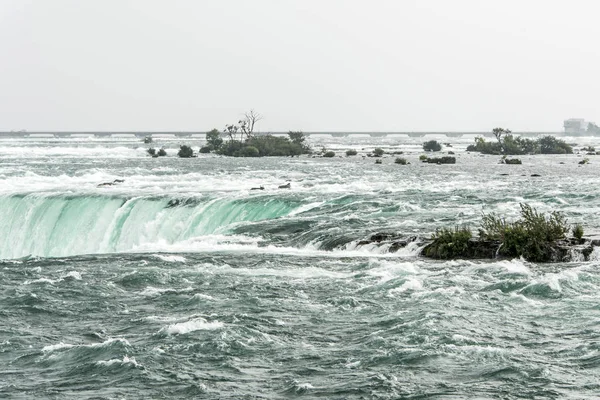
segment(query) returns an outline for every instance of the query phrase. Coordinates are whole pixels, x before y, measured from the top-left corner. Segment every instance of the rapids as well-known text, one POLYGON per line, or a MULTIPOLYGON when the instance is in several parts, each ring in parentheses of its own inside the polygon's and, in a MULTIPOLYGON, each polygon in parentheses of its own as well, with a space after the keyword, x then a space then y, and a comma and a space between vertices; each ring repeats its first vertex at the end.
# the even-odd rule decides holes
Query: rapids
MULTIPOLYGON (((581 222, 588 234, 600 234, 600 162, 579 166, 582 155, 522 156, 523 165, 498 165, 498 157, 466 153, 473 136, 435 138, 452 144, 458 163, 452 166, 419 163, 421 138, 310 137, 314 149, 327 148, 342 156, 347 148, 357 149, 358 157, 233 159, 207 155, 185 160, 174 156, 180 143, 192 144, 195 149, 204 142, 197 139, 154 138, 153 148, 166 147, 167 158, 147 158, 143 142, 128 138, 0 139, 0 398, 318 398, 595 399, 600 391, 599 321, 600 253, 592 261, 545 265, 518 261, 435 261, 418 258, 418 247, 410 246, 396 253, 358 242, 374 233, 387 232, 427 237, 440 226, 470 225, 476 231, 482 212, 496 212, 516 218, 520 202, 527 202, 542 211, 563 211, 571 223, 581 222), (365 155, 375 147, 405 154, 386 156, 381 166, 365 155), (392 162, 399 155, 412 163, 403 167, 392 162), (125 179, 112 187, 96 186, 117 179, 125 179), (291 181, 289 191, 276 188, 291 181)), ((567 138, 578 147, 600 144, 597 138, 567 138)))

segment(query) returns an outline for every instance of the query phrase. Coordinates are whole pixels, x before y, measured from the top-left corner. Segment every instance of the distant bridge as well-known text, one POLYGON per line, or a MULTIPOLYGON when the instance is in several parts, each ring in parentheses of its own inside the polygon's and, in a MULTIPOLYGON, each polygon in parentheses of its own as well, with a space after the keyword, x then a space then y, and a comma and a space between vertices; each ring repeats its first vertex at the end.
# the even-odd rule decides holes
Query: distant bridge
MULTIPOLYGON (((186 137, 204 137, 207 132, 187 131, 18 131, 0 132, 0 138, 7 138, 50 137, 63 138, 75 136, 92 137, 102 138, 116 136, 132 136, 140 138, 159 136, 186 137)), ((391 135, 398 136, 416 137, 435 136, 460 137, 467 135, 493 137, 492 132, 467 132, 427 131, 419 132, 410 131, 406 132, 304 132, 304 136, 315 136, 328 135, 332 137, 344 137, 355 136, 386 137, 391 135)), ((551 135, 554 136, 600 136, 600 133, 575 133, 530 131, 528 132, 512 132, 514 135, 526 137, 534 137, 551 135)), ((256 135, 265 135, 269 134, 278 135, 286 135, 288 132, 261 132, 256 135)))

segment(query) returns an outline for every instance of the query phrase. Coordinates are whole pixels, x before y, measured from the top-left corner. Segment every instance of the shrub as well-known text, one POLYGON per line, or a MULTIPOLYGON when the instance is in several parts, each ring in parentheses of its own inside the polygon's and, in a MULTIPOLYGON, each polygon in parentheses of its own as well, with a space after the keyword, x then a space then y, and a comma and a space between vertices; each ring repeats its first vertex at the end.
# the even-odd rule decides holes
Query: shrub
POLYGON ((527 261, 542 262, 551 261, 553 249, 551 245, 556 241, 564 238, 569 229, 566 219, 560 212, 553 212, 547 217, 526 204, 521 203, 521 219, 511 223, 492 214, 484 215, 482 221, 482 226, 479 232, 480 238, 486 240, 497 240, 501 242, 499 253, 509 257, 524 257, 527 261))
POLYGON ((312 152, 310 146, 305 143, 306 136, 300 131, 290 131, 289 130, 288 135, 290 141, 298 146, 302 149, 302 154, 307 154, 312 152))
POLYGON ((375 159, 375 164, 382 164, 382 160, 381 159, 377 159, 376 161, 375 159))
POLYGON ((149 144, 153 142, 153 141, 152 137, 148 136, 146 136, 143 141, 145 144, 149 144))
POLYGON ((485 154, 502 154, 502 149, 499 143, 493 142, 487 142, 484 138, 480 137, 475 137, 475 144, 467 146, 467 151, 479 152, 485 154))
POLYGON ((323 156, 324 157, 330 158, 335 157, 335 152, 331 151, 328 151, 324 153, 323 156))
POLYGON ((423 143, 423 150, 426 151, 440 151, 442 148, 441 144, 435 140, 430 140, 430 141, 423 143))
POLYGON ((424 249, 424 254, 428 257, 440 259, 450 259, 462 256, 467 251, 469 242, 472 237, 472 233, 470 229, 466 227, 455 227, 454 230, 446 228, 438 229, 432 236, 433 242, 424 249))
POLYGON ((484 154, 500 154, 511 155, 534 154, 572 154, 572 147, 564 141, 551 136, 547 136, 534 140, 514 136, 510 134, 503 134, 497 137, 498 142, 488 142, 484 139, 480 137, 475 138, 475 144, 467 146, 467 151, 471 151, 480 152, 484 154))
POLYGON ((254 136, 249 138, 244 141, 236 140, 229 140, 222 145, 217 151, 218 154, 237 157, 254 156, 254 151, 247 153, 243 150, 247 147, 255 147, 259 152, 259 156, 291 156, 305 154, 311 150, 306 146, 293 142, 287 138, 283 137, 278 137, 271 135, 265 135, 263 136, 254 136))
POLYGON ((405 165, 407 165, 407 160, 404 158, 396 158, 395 161, 396 164, 405 165))
POLYGON ((561 139, 558 139, 553 136, 545 136, 539 139, 540 151, 543 154, 572 154, 573 152, 572 147, 561 139))
POLYGON ((207 145, 206 147, 209 147, 209 150, 216 150, 220 149, 223 144, 223 140, 221 136, 221 133, 216 129, 212 129, 212 130, 206 133, 206 137, 207 145))
POLYGON ((156 155, 156 149, 154 148, 148 148, 146 151, 149 155, 154 156, 156 155))
POLYGON ((583 236, 584 232, 583 228, 581 224, 575 224, 572 230, 572 234, 577 240, 581 240, 583 236))
POLYGON ((595 147, 591 146, 586 146, 588 147, 584 147, 580 150, 584 151, 589 152, 596 152, 595 147))
POLYGON ((202 154, 209 153, 210 153, 211 149, 211 147, 209 146, 204 146, 199 149, 199 153, 204 153, 202 154))
POLYGON ((442 156, 444 157, 434 158, 427 158, 426 161, 427 163, 444 164, 455 164, 456 162, 456 158, 451 156, 442 156))
POLYGON ((589 163, 589 159, 588 158, 584 158, 584 159, 578 162, 578 164, 582 165, 587 164, 589 163))
POLYGON ((178 156, 182 158, 188 158, 193 157, 193 149, 189 146, 185 145, 181 145, 180 148, 180 150, 178 152, 178 156))
POLYGON ((162 148, 157 152, 157 156, 161 157, 163 156, 167 156, 167 153, 164 148, 162 148))
POLYGON ((419 158, 420 161, 426 162, 428 158, 426 155, 420 155, 419 158))
POLYGON ((376 157, 380 157, 384 154, 384 150, 380 148, 375 148, 373 151, 374 156, 376 157))
POLYGON ((357 155, 357 151, 353 149, 351 149, 346 151, 346 156, 353 156, 357 155))
POLYGON ((259 155, 259 151, 256 147, 252 146, 245 146, 241 151, 241 156, 244 157, 258 157, 259 155))

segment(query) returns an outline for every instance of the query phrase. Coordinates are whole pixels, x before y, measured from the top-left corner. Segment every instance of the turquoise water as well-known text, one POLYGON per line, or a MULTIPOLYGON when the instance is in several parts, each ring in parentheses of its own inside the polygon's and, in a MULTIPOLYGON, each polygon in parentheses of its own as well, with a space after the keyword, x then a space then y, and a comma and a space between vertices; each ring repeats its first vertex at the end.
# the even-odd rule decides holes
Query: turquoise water
MULTIPOLYGON (((420 258, 415 245, 391 254, 386 246, 360 245, 360 241, 379 231, 427 238, 437 227, 467 224, 476 229, 483 211, 517 217, 520 202, 527 202, 543 211, 558 210, 593 234, 600 233, 599 163, 590 155, 590 165, 578 166, 584 155, 522 156, 523 165, 498 165, 498 157, 465 153, 472 136, 449 139, 458 161, 455 165, 419 164, 421 138, 310 138, 315 148, 327 147, 342 155, 347 148, 359 150, 357 157, 232 159, 206 155, 191 160, 173 157, 180 140, 164 138, 152 145, 167 147, 168 158, 146 158, 144 144, 131 138, 10 139, 0 141, 0 390, 1 398, 279 398, 378 399, 417 398, 595 399, 600 391, 599 318, 600 258, 594 254, 591 261, 541 265, 521 261, 433 261, 420 258), (410 166, 393 164, 394 156, 385 157, 381 166, 365 155, 375 147, 404 152, 410 166), (126 180, 109 188, 96 185, 116 179, 126 180), (291 190, 276 189, 289 180, 291 190)), ((578 146, 599 145, 594 138, 571 138, 578 146)))

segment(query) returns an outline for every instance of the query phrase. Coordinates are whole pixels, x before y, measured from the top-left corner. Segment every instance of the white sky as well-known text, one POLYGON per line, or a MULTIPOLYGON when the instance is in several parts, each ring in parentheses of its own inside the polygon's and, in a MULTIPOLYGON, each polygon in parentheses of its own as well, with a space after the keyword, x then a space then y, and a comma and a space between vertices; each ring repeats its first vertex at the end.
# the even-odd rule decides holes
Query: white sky
POLYGON ((237 121, 243 112, 253 108, 265 116, 259 130, 350 131, 488 130, 499 125, 514 130, 561 130, 564 118, 579 117, 600 122, 600 1, 592 0, 295 0, 199 0, 195 1, 57 0, 0 0, 0 130, 112 130, 206 130, 237 121))

